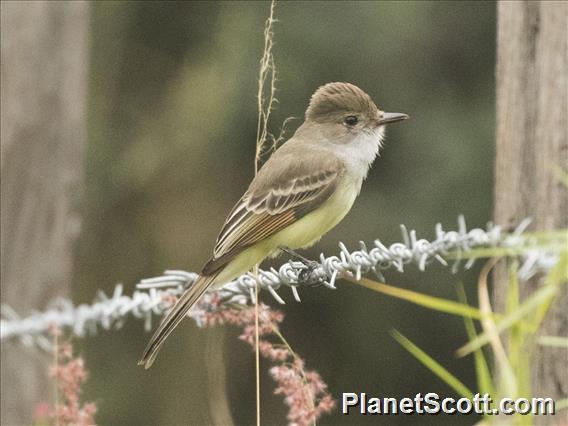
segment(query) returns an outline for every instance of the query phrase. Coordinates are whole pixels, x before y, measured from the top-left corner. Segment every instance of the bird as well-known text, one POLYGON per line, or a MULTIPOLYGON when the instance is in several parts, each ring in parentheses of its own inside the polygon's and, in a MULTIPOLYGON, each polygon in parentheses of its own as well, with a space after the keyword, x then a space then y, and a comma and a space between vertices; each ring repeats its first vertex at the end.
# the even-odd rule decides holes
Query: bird
POLYGON ((351 208, 383 143, 386 125, 410 118, 407 114, 385 112, 378 108, 369 95, 353 84, 342 82, 332 82, 319 87, 312 96, 305 113, 305 119, 291 138, 281 145, 264 164, 228 215, 217 238, 212 257, 203 267, 197 279, 180 297, 162 321, 149 341, 138 364, 150 369, 166 339, 185 317, 191 308, 208 289, 216 289, 251 269, 269 256, 274 256, 283 251, 291 252, 311 246, 341 221, 351 208))

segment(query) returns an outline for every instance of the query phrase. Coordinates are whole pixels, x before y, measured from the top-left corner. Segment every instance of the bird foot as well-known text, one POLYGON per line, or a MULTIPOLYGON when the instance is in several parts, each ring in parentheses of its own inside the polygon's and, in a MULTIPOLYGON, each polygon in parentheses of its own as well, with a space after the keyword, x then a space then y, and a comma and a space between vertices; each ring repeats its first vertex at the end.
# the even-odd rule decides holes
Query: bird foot
POLYGON ((299 254, 293 250, 287 247, 282 247, 281 250, 294 258, 299 261, 302 265, 301 270, 298 275, 298 284, 303 285, 310 287, 318 287, 322 285, 326 280, 318 274, 316 272, 320 265, 317 261, 310 260, 299 254))

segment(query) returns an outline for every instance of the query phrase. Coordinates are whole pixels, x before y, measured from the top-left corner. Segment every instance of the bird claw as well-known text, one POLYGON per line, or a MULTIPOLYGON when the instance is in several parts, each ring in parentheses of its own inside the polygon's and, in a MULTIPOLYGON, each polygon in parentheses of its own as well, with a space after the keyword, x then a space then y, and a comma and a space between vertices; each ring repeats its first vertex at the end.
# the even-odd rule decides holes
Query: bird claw
POLYGON ((298 284, 303 285, 310 287, 318 287, 324 284, 326 278, 316 273, 316 272, 320 265, 318 262, 308 259, 301 255, 297 253, 293 250, 287 247, 281 247, 281 250, 296 259, 297 262, 301 264, 300 268, 299 266, 300 271, 298 274, 298 284))
POLYGON ((318 274, 316 272, 320 265, 317 262, 309 260, 311 261, 303 262, 303 266, 302 270, 298 273, 298 284, 304 285, 310 287, 318 287, 323 285, 325 279, 318 274))

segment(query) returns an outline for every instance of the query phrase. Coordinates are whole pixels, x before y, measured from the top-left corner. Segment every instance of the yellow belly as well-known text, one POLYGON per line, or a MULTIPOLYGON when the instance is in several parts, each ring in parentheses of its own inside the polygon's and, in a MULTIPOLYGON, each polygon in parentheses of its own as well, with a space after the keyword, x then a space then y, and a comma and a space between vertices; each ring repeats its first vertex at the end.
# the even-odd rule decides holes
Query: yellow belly
POLYGON ((338 188, 334 194, 319 208, 305 216, 285 229, 274 235, 270 239, 276 249, 281 246, 292 248, 292 249, 309 247, 319 240, 320 238, 340 222, 350 210, 357 194, 356 190, 346 184, 338 188))
POLYGON ((221 286, 249 270, 269 256, 279 251, 279 247, 288 247, 294 249, 307 247, 315 243, 326 233, 340 222, 351 208, 358 192, 356 185, 350 182, 343 182, 336 190, 328 200, 317 209, 281 231, 245 250, 228 263, 224 269, 215 280, 214 288, 221 286))

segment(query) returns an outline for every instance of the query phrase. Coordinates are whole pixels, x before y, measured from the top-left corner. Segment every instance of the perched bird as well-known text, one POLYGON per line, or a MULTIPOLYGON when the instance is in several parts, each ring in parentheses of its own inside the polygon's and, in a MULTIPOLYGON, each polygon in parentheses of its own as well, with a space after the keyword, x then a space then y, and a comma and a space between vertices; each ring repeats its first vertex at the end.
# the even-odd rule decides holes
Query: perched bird
POLYGON ((305 114, 305 120, 292 137, 277 150, 262 167, 244 194, 230 212, 217 239, 212 258, 205 265, 196 281, 187 289, 164 319, 150 340, 139 363, 149 369, 166 339, 208 288, 217 288, 249 270, 266 258, 282 250, 305 248, 316 242, 346 215, 360 191, 362 183, 381 146, 386 124, 408 119, 407 114, 382 112, 364 91, 351 83, 328 83, 317 89, 310 101, 305 114))

